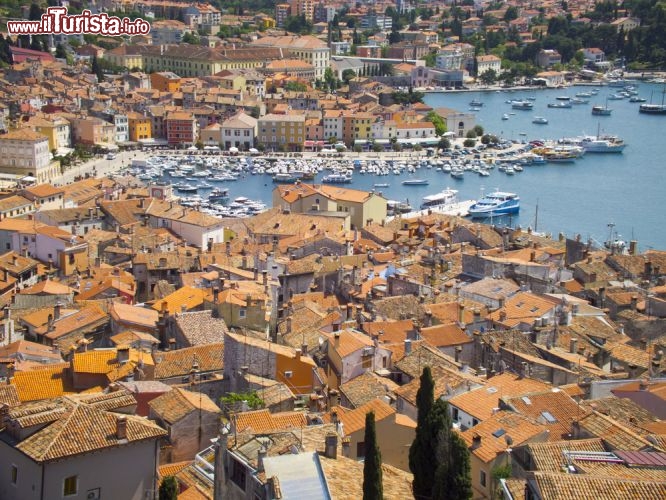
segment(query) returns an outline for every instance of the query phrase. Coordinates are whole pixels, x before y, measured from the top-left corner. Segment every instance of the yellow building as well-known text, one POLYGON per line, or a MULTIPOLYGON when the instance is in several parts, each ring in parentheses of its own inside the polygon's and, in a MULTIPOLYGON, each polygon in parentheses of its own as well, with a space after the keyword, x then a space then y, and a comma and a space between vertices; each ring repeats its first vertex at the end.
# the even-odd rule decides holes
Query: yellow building
POLYGON ((53 151, 62 148, 68 148, 71 146, 70 127, 69 122, 64 118, 57 116, 53 118, 49 118, 34 116, 29 119, 28 124, 32 129, 48 138, 49 146, 49 151, 53 151))
POLYGON ((284 210, 288 209, 293 213, 306 213, 316 207, 323 212, 344 212, 350 215, 351 228, 360 229, 370 221, 379 222, 386 219, 387 207, 387 200, 374 192, 368 192, 331 185, 325 185, 315 186, 307 184, 297 184, 295 185, 279 185, 273 192, 273 207, 278 207, 284 210))
POLYGON ((181 79, 176 73, 166 71, 164 72, 158 72, 150 74, 151 84, 152 88, 164 92, 179 92, 181 89, 181 79))
POLYGON ((269 149, 278 150, 301 151, 305 140, 305 115, 290 115, 268 114, 258 120, 258 137, 259 143, 269 149))
POLYGON ((136 112, 131 112, 127 114, 129 131, 129 139, 133 142, 137 142, 143 139, 152 139, 151 118, 136 112))

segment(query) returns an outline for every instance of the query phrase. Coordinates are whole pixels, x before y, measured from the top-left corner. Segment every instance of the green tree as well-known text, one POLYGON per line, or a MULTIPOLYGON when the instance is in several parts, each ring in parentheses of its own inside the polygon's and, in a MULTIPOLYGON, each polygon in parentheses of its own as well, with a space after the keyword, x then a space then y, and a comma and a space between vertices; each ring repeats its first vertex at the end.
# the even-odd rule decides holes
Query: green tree
POLYGON ((436 467, 436 463, 433 459, 434 455, 434 446, 437 434, 433 434, 429 422, 430 413, 434 403, 434 383, 430 367, 426 366, 423 370, 420 380, 420 385, 416 395, 417 419, 416 435, 409 452, 409 469, 414 474, 413 487, 413 492, 416 498, 431 496, 436 467))
POLYGON ((485 85, 492 85, 497 79, 497 74, 495 70, 493 69, 488 69, 482 73, 479 77, 479 80, 485 85))
POLYGON ((178 494, 178 486, 176 478, 173 476, 167 476, 163 479, 159 489, 159 500, 177 500, 178 494))
POLYGON ((503 20, 508 22, 517 19, 519 13, 517 7, 513 6, 510 6, 505 12, 504 17, 503 15, 503 20))
POLYGON ((375 425, 375 417, 374 412, 366 413, 364 442, 365 448, 364 464, 363 483, 363 500, 383 500, 383 492, 381 460, 381 454, 377 443, 375 425))
POLYGON ((474 147, 476 144, 476 140, 471 138, 467 138, 463 143, 463 146, 467 148, 470 147, 474 147))
POLYGON ((484 130, 482 126, 480 125, 475 125, 473 129, 476 135, 477 136, 481 136, 484 134, 484 130))
MULTIPOLYGON (((450 432, 440 434, 437 451, 438 466, 435 475, 432 499, 437 500, 467 500, 472 498, 472 492, 469 451, 465 442, 456 432, 448 430, 450 432)), ((448 415, 448 403, 442 402, 445 406, 444 410, 448 415)))
POLYGON ((349 83, 352 79, 356 77, 356 72, 352 69, 344 69, 342 73, 342 80, 346 83, 344 84, 349 84, 349 83))
POLYGON ((441 137, 447 130, 446 124, 443 118, 434 111, 430 111, 426 116, 426 119, 431 122, 434 126, 436 135, 441 137))

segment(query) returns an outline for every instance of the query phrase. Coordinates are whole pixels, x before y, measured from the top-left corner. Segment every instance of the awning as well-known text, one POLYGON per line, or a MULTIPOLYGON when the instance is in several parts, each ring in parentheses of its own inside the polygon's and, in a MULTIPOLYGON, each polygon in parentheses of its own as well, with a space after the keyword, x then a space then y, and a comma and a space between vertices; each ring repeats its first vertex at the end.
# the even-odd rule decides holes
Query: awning
POLYGON ((94 145, 109 151, 116 151, 119 149, 117 145, 113 143, 103 142, 99 142, 94 145))

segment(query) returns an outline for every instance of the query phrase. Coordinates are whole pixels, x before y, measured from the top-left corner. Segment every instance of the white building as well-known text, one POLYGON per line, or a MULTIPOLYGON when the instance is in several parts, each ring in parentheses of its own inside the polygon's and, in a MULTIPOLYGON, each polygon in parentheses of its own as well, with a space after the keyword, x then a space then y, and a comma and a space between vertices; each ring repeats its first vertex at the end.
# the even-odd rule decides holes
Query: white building
POLYGON ((342 139, 344 136, 343 132, 344 126, 344 111, 338 110, 326 110, 323 117, 324 140, 332 138, 342 139))
POLYGON ((462 51, 456 48, 452 49, 444 49, 439 52, 436 57, 435 67, 440 70, 458 70, 462 68, 464 57, 462 51))
POLYGON ((49 142, 46 136, 27 128, 21 128, 0 136, 0 171, 19 176, 30 176, 35 177, 37 183, 49 182, 54 179, 60 174, 57 163, 50 164, 50 157, 49 142))
POLYGON ((483 74, 488 71, 494 71, 497 76, 501 73, 501 59, 494 55, 485 55, 483 56, 479 56, 476 58, 477 64, 477 76, 481 76, 483 74))
POLYGON ((232 147, 236 147, 244 150, 248 150, 253 147, 257 133, 257 126, 258 120, 242 112, 224 121, 221 126, 221 141, 225 149, 232 147))

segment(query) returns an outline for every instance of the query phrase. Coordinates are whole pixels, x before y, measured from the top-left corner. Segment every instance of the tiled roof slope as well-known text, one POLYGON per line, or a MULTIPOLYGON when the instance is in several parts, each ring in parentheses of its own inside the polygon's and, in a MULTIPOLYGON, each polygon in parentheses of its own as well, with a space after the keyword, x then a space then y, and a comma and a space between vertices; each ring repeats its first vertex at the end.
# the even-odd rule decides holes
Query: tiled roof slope
POLYGON ((98 409, 93 406, 72 404, 68 410, 56 421, 30 436, 17 444, 16 448, 37 462, 51 461, 85 453, 94 452, 135 442, 162 437, 167 433, 155 424, 143 418, 130 416, 124 416, 127 420, 127 426, 126 439, 118 439, 116 433, 118 416, 98 409))

